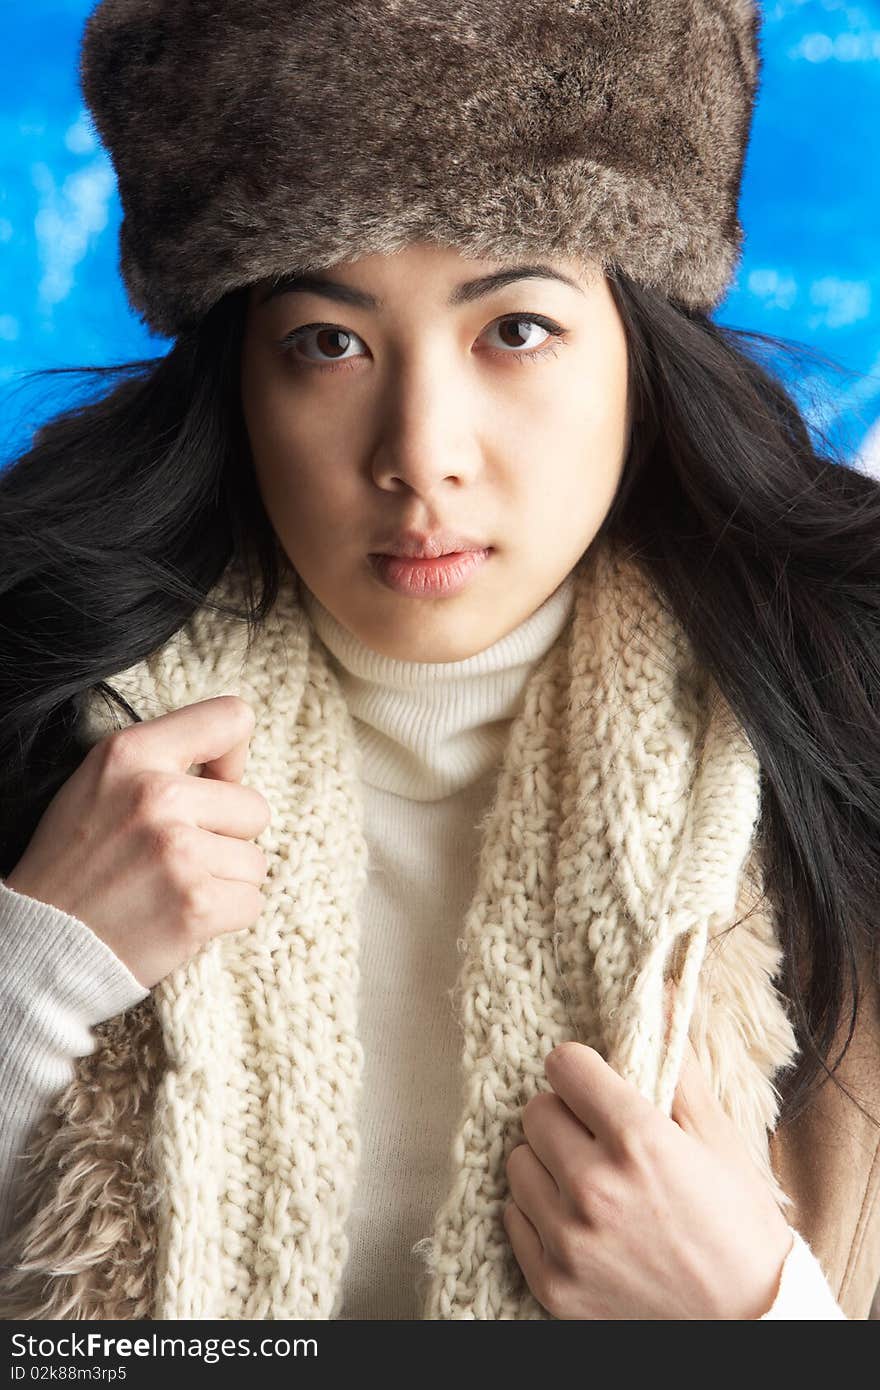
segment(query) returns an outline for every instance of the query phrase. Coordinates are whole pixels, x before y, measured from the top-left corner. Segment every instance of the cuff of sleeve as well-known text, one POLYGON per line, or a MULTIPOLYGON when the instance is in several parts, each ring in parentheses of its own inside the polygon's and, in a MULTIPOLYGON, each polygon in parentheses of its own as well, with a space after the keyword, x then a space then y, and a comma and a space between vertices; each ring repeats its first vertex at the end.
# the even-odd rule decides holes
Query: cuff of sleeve
POLYGON ((90 1028, 134 1006, 150 993, 105 942, 82 921, 56 907, 12 890, 0 879, 0 935, 3 945, 7 989, 17 979, 28 996, 16 1001, 20 1009, 29 1006, 69 1007, 90 1028))
POLYGON ((846 1315, 836 1300, 821 1265, 807 1243, 797 1230, 790 1226, 793 1236, 793 1244, 783 1264, 778 1292, 770 1309, 763 1315, 761 1320, 846 1320, 846 1315))

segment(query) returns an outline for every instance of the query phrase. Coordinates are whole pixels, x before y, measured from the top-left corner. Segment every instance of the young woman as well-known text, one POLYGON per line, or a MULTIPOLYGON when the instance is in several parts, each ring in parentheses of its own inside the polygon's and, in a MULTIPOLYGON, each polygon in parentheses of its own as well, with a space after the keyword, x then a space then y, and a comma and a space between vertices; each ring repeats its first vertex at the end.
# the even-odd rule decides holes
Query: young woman
POLYGON ((878 485, 816 449, 792 398, 742 334, 712 322, 740 247, 735 201, 758 72, 757 13, 751 4, 695 5, 684 27, 668 5, 534 4, 290 6, 212 6, 211 17, 103 0, 85 31, 83 87, 116 164, 125 211, 122 267, 133 305, 175 344, 158 362, 129 364, 104 396, 55 418, 0 478, 0 728, 5 1212, 0 1304, 7 1318, 868 1318, 880 1276, 880 1010, 873 908, 877 878, 878 485))

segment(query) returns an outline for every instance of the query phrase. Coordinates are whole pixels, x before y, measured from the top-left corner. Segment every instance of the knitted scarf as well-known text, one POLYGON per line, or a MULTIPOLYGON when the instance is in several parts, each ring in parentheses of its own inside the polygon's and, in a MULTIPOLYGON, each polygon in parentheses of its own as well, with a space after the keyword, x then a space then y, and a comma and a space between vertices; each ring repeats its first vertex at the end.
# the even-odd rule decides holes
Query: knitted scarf
MULTIPOLYGON (((248 651, 245 625, 202 607, 162 649, 112 680, 143 719, 222 693, 243 696, 258 714, 243 781, 268 799, 273 821, 257 841, 270 859, 263 912, 251 929, 217 936, 162 980, 139 1005, 95 1028, 96 1045, 34 1134, 15 1227, 2 1258, 0 1308, 7 1319, 325 1319, 337 1316, 360 1147, 355 1121, 364 1054, 358 1035, 358 898, 368 866, 354 725, 324 650, 298 600, 295 575, 248 651)), ((507 1155, 523 1138, 521 1112, 532 1094, 549 1088, 543 1060, 564 1039, 587 1042, 668 1116, 688 1033, 716 1097, 735 1123, 783 1209, 788 1201, 771 1171, 768 1142, 779 1110, 775 1076, 796 1057, 794 1033, 774 980, 782 959, 757 855, 760 772, 751 744, 638 563, 603 538, 577 564, 573 612, 555 644, 535 666, 509 733, 492 803, 481 823, 478 885, 461 927, 461 967, 453 998, 461 1033, 459 1120, 450 1141, 454 1175, 430 1230, 417 1245, 424 1319, 551 1318, 527 1287, 503 1227, 507 1155)), ((104 703, 92 698, 84 726, 92 742, 117 726, 104 703)), ((216 591, 241 603, 242 574, 230 565, 216 591)))

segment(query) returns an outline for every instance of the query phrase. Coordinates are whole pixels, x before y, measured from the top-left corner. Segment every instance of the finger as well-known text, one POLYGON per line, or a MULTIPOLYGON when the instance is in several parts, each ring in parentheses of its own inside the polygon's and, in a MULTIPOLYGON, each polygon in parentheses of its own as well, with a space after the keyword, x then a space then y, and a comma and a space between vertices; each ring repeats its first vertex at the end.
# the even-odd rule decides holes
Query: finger
POLYGON ((546 1258, 540 1237, 529 1219, 513 1201, 506 1203, 503 1212, 503 1222, 514 1254, 527 1283, 532 1290, 542 1286, 542 1279, 546 1265, 546 1258))
POLYGON ((533 1153, 552 1179, 558 1191, 570 1191, 575 1178, 581 1175, 587 1165, 594 1161, 596 1144, 595 1138, 561 1098, 554 1092, 540 1092, 523 1111, 523 1132, 533 1153))
POLYGON ((510 1194, 520 1210, 529 1220, 543 1243, 542 1230, 546 1229, 550 1218, 556 1212, 559 1202, 559 1190, 553 1177, 528 1143, 520 1143, 512 1150, 506 1166, 510 1194))
POLYGON ((252 841, 219 835, 197 828, 190 831, 194 846, 194 858, 216 879, 235 880, 259 886, 266 880, 269 866, 268 856, 252 841))
POLYGON ((236 783, 190 776, 184 785, 184 799, 197 826, 205 830, 242 839, 251 839, 261 834, 271 823, 271 812, 264 797, 254 789, 236 783))
POLYGON ((146 764, 157 769, 184 772, 191 766, 202 766, 206 778, 239 782, 243 773, 256 720, 254 708, 238 696, 216 696, 181 707, 133 726, 124 733, 134 747, 143 750, 146 764))
POLYGON ((653 1113, 654 1108, 638 1090, 610 1067, 596 1050, 580 1043, 568 1041, 555 1047, 545 1060, 545 1072, 554 1091, 597 1139, 612 1143, 632 1125, 644 1120, 647 1109, 653 1113))

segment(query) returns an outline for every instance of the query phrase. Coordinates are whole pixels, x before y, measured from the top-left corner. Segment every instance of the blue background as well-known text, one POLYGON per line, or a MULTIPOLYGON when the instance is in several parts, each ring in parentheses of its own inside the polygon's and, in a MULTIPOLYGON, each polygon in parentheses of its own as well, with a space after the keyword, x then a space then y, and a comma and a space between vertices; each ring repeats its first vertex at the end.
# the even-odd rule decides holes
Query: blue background
MULTIPOLYGON (((880 0, 853 5, 836 0, 765 0, 763 33, 764 77, 745 168, 741 212, 747 238, 735 285, 715 316, 722 322, 768 332, 809 344, 851 370, 845 377, 814 364, 792 385, 812 427, 822 427, 859 467, 880 474, 880 0)), ((117 236, 121 215, 111 163, 95 137, 77 89, 76 67, 80 35, 93 0, 0 0, 0 465, 23 447, 35 425, 71 399, 71 382, 22 384, 21 371, 41 366, 98 364, 161 354, 171 343, 146 331, 129 307, 117 269, 117 236)))

